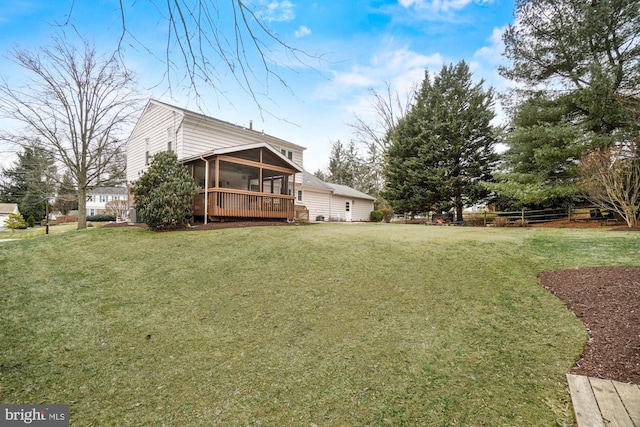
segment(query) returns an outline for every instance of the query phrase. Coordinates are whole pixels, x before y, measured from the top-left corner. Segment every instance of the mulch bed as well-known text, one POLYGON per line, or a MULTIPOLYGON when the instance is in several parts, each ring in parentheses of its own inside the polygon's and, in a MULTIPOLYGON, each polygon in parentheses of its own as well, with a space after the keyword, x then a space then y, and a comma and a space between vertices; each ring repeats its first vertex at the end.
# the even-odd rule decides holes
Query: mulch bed
MULTIPOLYGON (((570 269, 545 273, 540 276, 540 283, 547 289, 563 301, 585 324, 589 333, 589 339, 582 356, 570 372, 575 374, 640 384, 640 267, 596 267, 590 268, 570 269)), ((612 231, 640 231, 639 227, 629 228, 624 223, 609 227, 601 222, 580 222, 558 221, 537 225, 542 227, 577 228, 604 227, 612 231)))
MULTIPOLYGON (((640 384, 640 267, 596 267, 563 270, 544 273, 539 277, 541 285, 558 297, 583 321, 589 331, 589 339, 582 356, 571 371, 575 374, 640 384)), ((269 221, 228 221, 196 225, 184 230, 208 230, 241 227, 266 226, 287 226, 293 223, 269 221)), ((579 223, 560 222, 544 224, 545 226, 590 228, 603 226, 597 223, 579 223)), ((630 231, 626 225, 608 228, 613 230, 630 231)), ((104 226, 108 227, 129 226, 125 223, 121 224, 112 223, 104 226)), ((135 226, 147 228, 145 224, 135 224, 135 226)))
POLYGON ((571 371, 575 374, 640 384, 640 267, 595 267, 563 270, 544 273, 539 278, 542 285, 559 298, 583 321, 589 331, 589 339, 582 356, 571 371))

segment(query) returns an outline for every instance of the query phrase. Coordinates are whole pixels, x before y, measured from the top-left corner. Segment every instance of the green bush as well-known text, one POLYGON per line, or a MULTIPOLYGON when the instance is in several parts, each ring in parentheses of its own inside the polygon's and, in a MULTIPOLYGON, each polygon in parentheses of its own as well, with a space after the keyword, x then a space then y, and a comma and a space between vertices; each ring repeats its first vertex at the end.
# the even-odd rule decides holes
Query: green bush
POLYGON ((30 215, 27 220, 26 222, 28 227, 31 228, 33 228, 35 224, 35 219, 33 215, 30 215))
POLYGON ((383 218, 386 223, 390 223, 393 218, 394 214, 394 213, 393 209, 389 208, 382 208, 384 209, 380 209, 380 211, 383 215, 383 218))
POLYGON ((87 216, 87 221, 102 222, 104 222, 115 221, 116 219, 114 215, 106 214, 96 214, 98 215, 93 215, 87 216))
POLYGON ((10 216, 5 220, 5 226, 13 231, 16 229, 25 229, 28 227, 27 224, 22 215, 14 213, 12 213, 8 215, 10 216))
POLYGON ((141 220, 153 229, 165 229, 180 228, 186 226, 192 216, 192 205, 193 199, 199 191, 188 170, 179 162, 175 153, 171 151, 157 153, 148 169, 138 180, 133 183, 132 191, 134 195, 134 203, 141 220))
POLYGON ((375 210, 370 213, 370 221, 375 222, 380 222, 383 220, 384 216, 382 212, 377 210, 375 210))

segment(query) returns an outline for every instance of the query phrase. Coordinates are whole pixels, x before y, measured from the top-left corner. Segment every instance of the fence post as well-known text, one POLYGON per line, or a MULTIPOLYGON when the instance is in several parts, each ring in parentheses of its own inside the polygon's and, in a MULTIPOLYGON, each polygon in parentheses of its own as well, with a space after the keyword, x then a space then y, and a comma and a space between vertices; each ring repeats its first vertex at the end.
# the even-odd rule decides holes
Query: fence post
POLYGON ((572 207, 573 206, 569 205, 568 210, 568 221, 570 224, 571 220, 571 215, 572 207))
POLYGON ((484 227, 488 226, 487 225, 487 212, 485 209, 484 214, 484 227))
POLYGON ((522 224, 524 225, 525 217, 525 210, 523 206, 521 213, 522 224))

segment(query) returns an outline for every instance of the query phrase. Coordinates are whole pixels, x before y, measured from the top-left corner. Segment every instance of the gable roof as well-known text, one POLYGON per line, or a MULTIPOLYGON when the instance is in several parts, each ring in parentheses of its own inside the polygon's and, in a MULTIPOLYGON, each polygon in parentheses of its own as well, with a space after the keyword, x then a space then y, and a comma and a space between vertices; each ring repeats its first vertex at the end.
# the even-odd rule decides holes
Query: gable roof
POLYGON ((101 195, 99 194, 106 195, 127 195, 128 191, 127 188, 121 187, 96 187, 87 191, 88 194, 93 195, 101 195))
POLYGON ((258 148, 266 148, 297 172, 303 172, 303 169, 294 162, 283 155, 272 146, 265 142, 259 142, 238 146, 221 148, 180 160, 181 162, 185 163, 216 155, 226 154, 258 148))
POLYGON ((134 135, 137 127, 146 111, 155 106, 159 106, 183 115, 185 117, 189 117, 199 121, 209 122, 232 132, 242 135, 251 140, 262 140, 273 143, 287 145, 299 150, 303 151, 307 148, 286 140, 267 134, 263 131, 259 131, 234 124, 200 113, 160 101, 153 99, 149 99, 130 135, 134 135))
POLYGON ((303 171, 303 185, 313 187, 331 192, 335 195, 353 198, 365 199, 375 201, 376 198, 345 185, 343 185, 325 182, 307 171, 303 171))
POLYGON ((347 186, 338 184, 330 183, 325 184, 329 186, 334 190, 334 194, 337 195, 347 197, 365 199, 375 201, 376 198, 352 188, 347 186))
POLYGON ((303 185, 317 188, 322 189, 328 191, 333 191, 332 187, 328 186, 325 182, 320 179, 313 174, 305 170, 303 173, 303 185))
POLYGON ((0 203, 0 214, 4 214, 13 213, 17 211, 18 207, 19 206, 15 203, 0 203))

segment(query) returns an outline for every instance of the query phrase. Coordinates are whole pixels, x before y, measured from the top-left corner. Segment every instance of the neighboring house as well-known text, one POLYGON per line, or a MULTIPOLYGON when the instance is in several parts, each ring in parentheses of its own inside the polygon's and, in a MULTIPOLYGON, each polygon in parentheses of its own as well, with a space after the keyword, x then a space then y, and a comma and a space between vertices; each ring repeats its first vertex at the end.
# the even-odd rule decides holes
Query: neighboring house
POLYGON ((350 187, 342 185, 324 182, 311 173, 303 171, 303 181, 297 192, 297 203, 303 204, 309 211, 309 219, 312 221, 368 221, 372 210, 374 209, 374 204, 375 198, 350 187))
POLYGON ((14 203, 0 203, 0 227, 4 227, 5 225, 5 219, 6 221, 11 213, 19 214, 18 204, 14 203))
MULTIPOLYGON (((211 117, 154 100, 150 100, 145 107, 127 142, 127 182, 130 186, 148 167, 154 154, 163 151, 174 151, 179 159, 189 170, 200 190, 194 201, 194 215, 205 220, 222 221, 226 219, 293 219, 298 211, 295 205, 302 206, 306 191, 324 193, 324 189, 314 190, 303 184, 303 147, 252 129, 222 121, 211 117)), ((331 215, 331 197, 334 193, 330 190, 325 194, 326 212, 331 215)))
MULTIPOLYGON (((95 187, 87 192, 86 212, 88 216, 91 216, 104 214, 108 214, 106 206, 107 202, 116 200, 125 201, 128 203, 128 189, 123 187, 95 187)), ((128 212, 128 209, 123 210, 128 212)))

